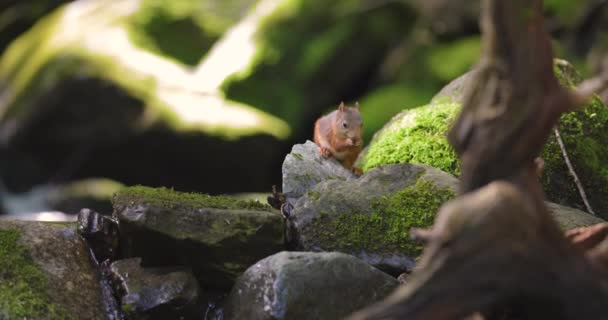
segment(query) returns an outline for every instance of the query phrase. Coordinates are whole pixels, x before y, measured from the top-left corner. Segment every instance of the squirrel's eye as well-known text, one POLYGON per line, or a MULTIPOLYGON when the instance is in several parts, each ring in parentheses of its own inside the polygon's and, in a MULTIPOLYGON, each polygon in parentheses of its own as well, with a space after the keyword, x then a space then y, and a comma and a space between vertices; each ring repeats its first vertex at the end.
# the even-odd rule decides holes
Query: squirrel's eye
POLYGON ((347 123, 345 122, 343 122, 342 125, 343 128, 347 128, 347 123))

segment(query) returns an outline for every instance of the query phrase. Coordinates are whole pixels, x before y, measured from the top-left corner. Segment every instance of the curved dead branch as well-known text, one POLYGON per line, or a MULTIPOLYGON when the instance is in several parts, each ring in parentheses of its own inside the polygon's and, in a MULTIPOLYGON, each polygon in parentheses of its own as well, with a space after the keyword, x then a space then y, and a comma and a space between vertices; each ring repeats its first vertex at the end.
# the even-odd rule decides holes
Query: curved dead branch
POLYGON ((587 96, 560 86, 553 72, 553 56, 549 37, 544 27, 542 0, 482 0, 483 54, 474 79, 465 93, 463 108, 447 137, 461 159, 459 197, 441 207, 432 230, 418 231, 414 235, 427 241, 422 258, 406 284, 385 300, 352 315, 351 320, 374 319, 401 319, 416 320, 461 319, 476 313, 496 315, 505 310, 514 310, 530 319, 608 319, 608 290, 603 263, 608 262, 608 245, 597 245, 586 251, 571 238, 566 238, 549 213, 538 178, 541 162, 535 161, 562 113, 574 110, 586 102, 587 96))

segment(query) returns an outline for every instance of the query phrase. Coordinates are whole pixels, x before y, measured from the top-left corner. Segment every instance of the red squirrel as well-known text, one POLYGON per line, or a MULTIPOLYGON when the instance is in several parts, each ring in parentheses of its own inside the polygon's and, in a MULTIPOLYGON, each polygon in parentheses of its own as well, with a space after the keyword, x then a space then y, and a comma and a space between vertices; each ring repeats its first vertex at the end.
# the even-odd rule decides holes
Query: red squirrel
POLYGON ((315 124, 314 131, 314 141, 319 147, 320 154, 325 158, 333 157, 346 168, 353 171, 359 177, 362 173, 362 169, 353 166, 362 148, 363 143, 362 136, 362 129, 363 125, 358 102, 352 107, 347 107, 342 101, 338 109, 318 119, 315 124))

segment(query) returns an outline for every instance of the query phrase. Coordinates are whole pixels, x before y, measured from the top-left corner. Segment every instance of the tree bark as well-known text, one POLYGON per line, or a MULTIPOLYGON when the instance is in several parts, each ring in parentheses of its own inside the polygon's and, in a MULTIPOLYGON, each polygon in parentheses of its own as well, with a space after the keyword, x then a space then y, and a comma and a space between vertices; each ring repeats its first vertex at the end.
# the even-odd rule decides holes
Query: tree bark
POLYGON ((544 27, 542 0, 483 0, 482 7, 483 52, 476 78, 466 92, 462 110, 448 134, 449 141, 459 155, 462 164, 458 197, 441 207, 432 230, 415 232, 415 236, 426 239, 427 246, 417 267, 407 284, 383 301, 352 315, 351 320, 372 319, 462 319, 477 312, 495 315, 497 310, 515 310, 526 319, 608 319, 608 289, 602 262, 608 250, 598 245, 591 249, 575 245, 572 237, 567 239, 551 217, 538 179, 535 161, 561 114, 575 109, 586 101, 588 97, 560 86, 553 72, 553 56, 549 37, 544 27))

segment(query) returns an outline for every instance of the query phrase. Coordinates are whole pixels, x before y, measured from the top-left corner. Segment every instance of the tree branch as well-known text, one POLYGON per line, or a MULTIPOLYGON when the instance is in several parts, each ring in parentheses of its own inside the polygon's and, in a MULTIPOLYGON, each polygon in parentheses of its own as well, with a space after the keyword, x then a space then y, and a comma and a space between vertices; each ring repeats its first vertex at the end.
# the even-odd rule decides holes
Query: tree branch
POLYGON ((353 315, 351 320, 374 319, 442 320, 461 319, 477 312, 494 314, 498 310, 516 309, 528 319, 608 319, 608 287, 603 269, 597 267, 607 255, 598 250, 595 260, 567 239, 549 213, 538 178, 541 162, 535 161, 562 113, 572 111, 585 101, 580 94, 560 86, 553 72, 553 56, 549 37, 544 27, 542 0, 483 0, 482 18, 483 54, 473 81, 466 91, 462 110, 448 134, 448 139, 462 160, 459 196, 442 207, 431 230, 415 232, 417 237, 428 241, 420 261, 407 283, 386 299, 353 315))

